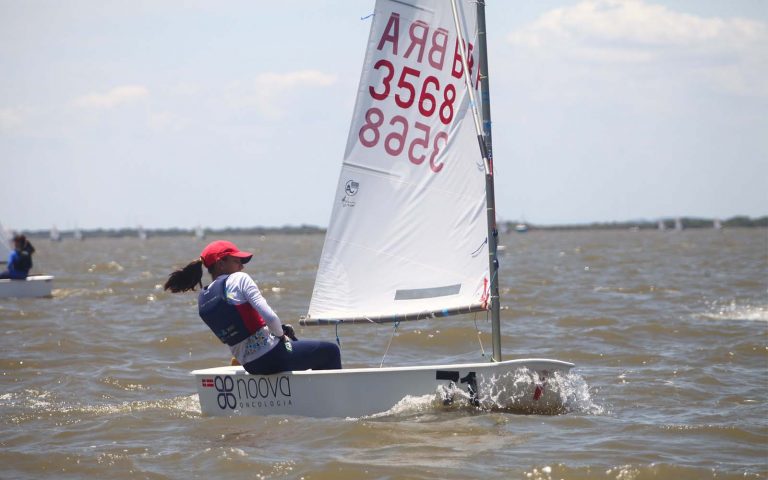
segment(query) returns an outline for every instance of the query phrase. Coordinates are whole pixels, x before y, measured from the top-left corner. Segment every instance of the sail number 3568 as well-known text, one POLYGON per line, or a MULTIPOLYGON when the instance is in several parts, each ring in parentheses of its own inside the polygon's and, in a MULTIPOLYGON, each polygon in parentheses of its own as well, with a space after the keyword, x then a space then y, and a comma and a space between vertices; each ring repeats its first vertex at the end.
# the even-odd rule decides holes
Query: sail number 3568
MULTIPOLYGON (((416 82, 422 74, 419 70, 404 66, 396 85, 400 91, 394 97, 396 105, 405 110, 410 108, 417 102, 419 113, 427 119, 437 113, 442 124, 447 125, 453 120, 456 88, 448 82, 440 96, 440 83, 437 77, 430 75, 426 77, 420 87, 418 95, 416 82)), ((409 160, 416 165, 422 164, 428 156, 430 169, 437 174, 444 166, 436 160, 440 150, 447 143, 448 136, 446 132, 439 132, 433 135, 429 125, 418 121, 413 124, 414 133, 409 137, 410 126, 407 118, 401 115, 394 115, 387 123, 391 128, 384 138, 384 149, 389 155, 398 156, 407 148, 409 160)), ((366 147, 371 148, 378 144, 382 136, 381 128, 386 120, 383 111, 376 107, 370 107, 365 114, 365 121, 358 133, 360 143, 366 147)), ((381 59, 373 67, 377 70, 383 70, 384 74, 381 85, 369 86, 369 93, 374 100, 384 100, 390 96, 396 71, 394 66, 389 60, 381 59)))
MULTIPOLYGON (((379 108, 373 107, 366 112, 364 124, 359 133, 360 142, 365 146, 370 148, 378 144, 381 136, 380 128, 384 122, 384 114, 379 108)), ((392 156, 399 156, 405 148, 408 136, 409 124, 405 117, 396 114, 388 123, 392 126, 400 125, 399 131, 393 131, 386 136, 384 140, 385 151, 392 156)), ((413 127, 422 133, 412 140, 408 147, 408 158, 414 164, 419 165, 425 161, 430 145, 430 126, 416 121, 413 127)), ((432 171, 436 173, 443 169, 443 164, 436 161, 440 148, 447 142, 448 136, 446 132, 438 132, 431 140, 432 152, 429 156, 429 164, 432 171)))
MULTIPOLYGON (((416 85, 407 77, 419 78, 421 74, 420 70, 404 66, 401 72, 397 86, 408 95, 395 94, 395 102, 400 108, 407 109, 411 107, 416 99, 416 85)), ((426 77, 421 87, 418 102, 419 112, 425 117, 432 117, 438 105, 438 99, 429 91, 433 89, 439 95, 440 85, 439 80, 431 75, 426 77)), ((390 94, 392 81, 396 72, 395 68, 389 60, 381 59, 374 66, 375 70, 384 69, 386 74, 382 80, 382 91, 377 91, 373 86, 369 86, 369 93, 375 100, 385 100, 390 94)), ((443 91, 442 101, 439 110, 440 121, 447 126, 452 121, 454 112, 453 104, 456 98, 456 88, 449 82, 443 91)))

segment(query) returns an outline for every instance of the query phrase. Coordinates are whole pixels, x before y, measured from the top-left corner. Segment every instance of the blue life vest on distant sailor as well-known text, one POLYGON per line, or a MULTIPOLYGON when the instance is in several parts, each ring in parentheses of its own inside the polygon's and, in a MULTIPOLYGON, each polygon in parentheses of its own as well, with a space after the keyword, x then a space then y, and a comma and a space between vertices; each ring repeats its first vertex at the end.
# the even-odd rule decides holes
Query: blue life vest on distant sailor
POLYGON ((200 293, 198 299, 199 315, 206 324, 223 343, 232 346, 244 340, 267 324, 249 302, 238 305, 234 305, 227 302, 225 287, 227 276, 204 288, 200 293))

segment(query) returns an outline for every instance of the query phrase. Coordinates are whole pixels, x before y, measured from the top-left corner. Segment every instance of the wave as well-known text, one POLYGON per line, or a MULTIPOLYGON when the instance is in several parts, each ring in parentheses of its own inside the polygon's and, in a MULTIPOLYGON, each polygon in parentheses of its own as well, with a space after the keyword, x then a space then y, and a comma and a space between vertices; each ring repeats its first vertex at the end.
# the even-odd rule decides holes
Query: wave
POLYGON ((515 414, 532 414, 555 415, 572 413, 590 415, 602 415, 608 413, 606 408, 594 401, 590 387, 581 375, 572 372, 565 374, 557 372, 543 382, 535 372, 526 369, 520 369, 487 379, 480 379, 479 384, 480 395, 475 398, 464 388, 454 385, 439 385, 433 394, 418 396, 407 396, 387 411, 364 417, 368 419, 377 419, 395 417, 399 418, 417 415, 453 411, 460 411, 480 413, 487 412, 495 412, 515 414), (539 405, 532 405, 530 398, 531 393, 536 391, 541 395, 539 405))
POLYGON ((56 421, 60 423, 74 424, 86 417, 140 412, 152 410, 165 410, 175 415, 186 417, 196 417, 200 415, 199 402, 196 394, 155 400, 128 401, 116 403, 90 404, 82 404, 57 399, 54 393, 47 391, 25 390, 18 392, 8 393, 0 395, 0 408, 5 412, 3 422, 16 425, 39 419, 43 417, 63 417, 56 421))
POLYGON ((734 299, 724 303, 717 301, 709 302, 708 307, 709 311, 700 315, 704 317, 715 320, 729 320, 752 321, 759 321, 768 322, 768 306, 764 305, 741 304, 734 299))

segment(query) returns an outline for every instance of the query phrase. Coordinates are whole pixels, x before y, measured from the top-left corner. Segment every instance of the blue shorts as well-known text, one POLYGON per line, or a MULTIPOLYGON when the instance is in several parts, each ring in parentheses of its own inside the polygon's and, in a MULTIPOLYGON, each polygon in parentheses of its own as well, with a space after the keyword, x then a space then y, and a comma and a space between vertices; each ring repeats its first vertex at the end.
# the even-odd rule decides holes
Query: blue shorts
POLYGON ((290 352, 286 347, 286 343, 280 342, 267 353, 243 366, 245 370, 251 374, 257 374, 266 375, 284 371, 301 370, 320 370, 341 369, 340 351, 337 345, 330 342, 304 339, 290 342, 291 348, 290 352))

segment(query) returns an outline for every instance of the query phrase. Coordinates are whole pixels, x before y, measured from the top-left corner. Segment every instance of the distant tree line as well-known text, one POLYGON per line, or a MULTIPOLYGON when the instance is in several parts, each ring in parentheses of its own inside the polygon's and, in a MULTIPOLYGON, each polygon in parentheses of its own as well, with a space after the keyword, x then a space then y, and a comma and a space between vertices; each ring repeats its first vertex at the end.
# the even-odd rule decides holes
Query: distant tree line
MULTIPOLYGON (((678 219, 683 229, 705 229, 716 228, 717 220, 687 217, 678 218, 668 218, 650 221, 651 220, 616 222, 609 222, 567 225, 550 225, 546 226, 531 224, 527 224, 528 230, 627 230, 631 229, 652 230, 663 228, 671 230, 675 229, 678 219)), ((720 221, 720 228, 763 228, 768 227, 768 216, 759 217, 754 219, 746 216, 737 216, 720 221)), ((517 222, 505 222, 500 226, 507 231, 513 231, 517 222)))
MULTIPOLYGON (((133 237, 138 238, 142 231, 148 238, 155 237, 195 237, 201 234, 207 238, 218 238, 236 235, 304 234, 320 234, 325 233, 325 229, 319 227, 307 225, 299 226, 267 227, 249 227, 239 228, 231 227, 220 229, 205 228, 200 233, 197 228, 187 229, 182 228, 150 229, 125 228, 115 229, 91 229, 78 231, 83 238, 120 238, 133 237)), ((24 232, 27 236, 35 238, 49 238, 51 230, 40 230, 36 231, 24 232)), ((75 238, 75 230, 59 232, 62 239, 75 238)))
MULTIPOLYGON (((298 226, 268 227, 231 227, 220 229, 205 228, 201 233, 207 238, 223 238, 239 235, 263 235, 284 234, 291 235, 324 234, 326 229, 308 224, 298 226)), ((666 229, 675 229, 676 218, 668 218, 663 220, 647 221, 608 222, 570 225, 542 225, 528 224, 528 229, 533 230, 616 230, 639 229, 643 230, 658 229, 661 223, 666 229)), ((190 237, 199 236, 201 232, 194 228, 189 229, 179 228, 155 229, 119 228, 121 229, 94 229, 77 231, 84 238, 112 238, 139 237, 141 230, 148 237, 190 237)), ((746 216, 736 216, 719 222, 722 228, 768 228, 768 216, 759 217, 754 219, 746 216)), ((706 229, 715 227, 715 220, 689 217, 681 217, 680 222, 683 229, 706 229)), ((49 238, 51 230, 23 231, 28 237, 37 238, 49 238)), ((513 231, 517 222, 500 222, 499 228, 503 231, 513 231)), ((72 230, 59 232, 62 239, 76 237, 76 231, 72 230)))

